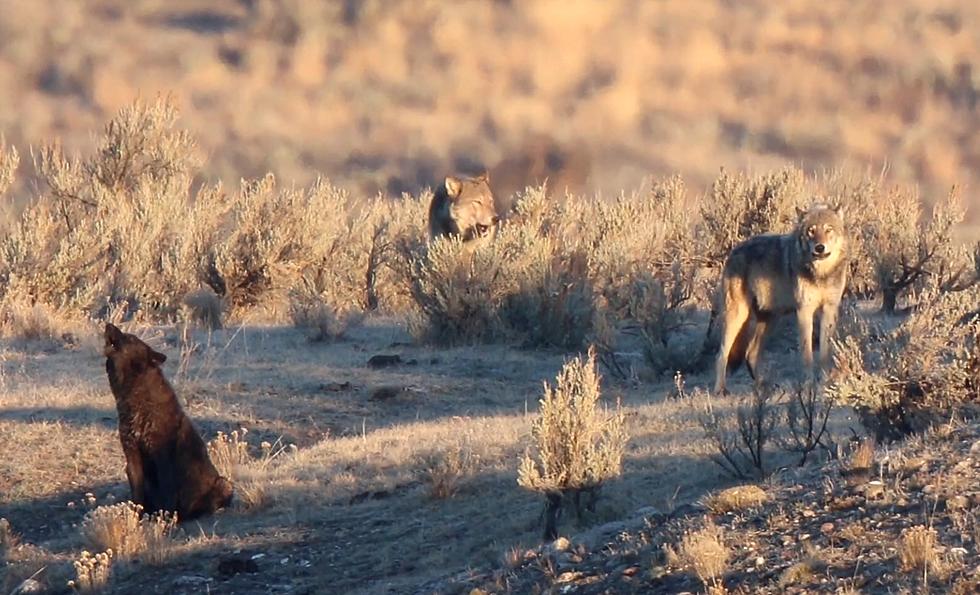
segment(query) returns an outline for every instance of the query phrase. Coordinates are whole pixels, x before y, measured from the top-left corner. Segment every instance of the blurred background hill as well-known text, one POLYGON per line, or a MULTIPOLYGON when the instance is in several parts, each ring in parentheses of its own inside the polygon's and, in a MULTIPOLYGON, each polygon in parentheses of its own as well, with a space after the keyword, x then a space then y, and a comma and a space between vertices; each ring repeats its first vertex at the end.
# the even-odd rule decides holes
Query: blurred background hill
MULTIPOLYGON (((171 93, 206 156, 205 175, 229 182, 273 171, 283 180, 306 184, 319 173, 357 193, 413 193, 454 169, 466 173, 489 167, 497 191, 506 194, 547 177, 552 187, 609 194, 640 187, 646 177, 680 172, 695 189, 709 184, 721 167, 763 170, 790 163, 811 171, 840 167, 885 172, 890 181, 918 184, 926 195, 943 195, 954 183, 962 186, 979 222, 975 188, 980 159, 980 3, 968 0, 893 0, 889 2, 831 0, 741 1, 575 0, 571 1, 299 0, 51 0, 47 2, 0 1, 0 132, 22 152, 57 139, 70 151, 90 151, 95 133, 116 110, 136 98, 171 93)), ((21 197, 29 191, 30 158, 21 164, 21 197)))

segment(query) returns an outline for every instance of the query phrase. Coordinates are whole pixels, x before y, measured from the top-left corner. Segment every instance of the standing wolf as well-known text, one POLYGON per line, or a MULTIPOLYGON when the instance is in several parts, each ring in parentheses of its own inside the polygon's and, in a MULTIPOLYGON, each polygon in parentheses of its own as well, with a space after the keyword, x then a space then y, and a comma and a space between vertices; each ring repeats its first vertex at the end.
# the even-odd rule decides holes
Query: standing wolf
POLYGON ((776 316, 796 312, 799 331, 800 352, 807 372, 813 374, 813 324, 815 314, 819 313, 821 322, 819 344, 821 366, 826 367, 830 361, 830 343, 835 329, 838 310, 846 280, 847 262, 847 240, 841 210, 818 204, 805 211, 800 211, 800 220, 794 231, 784 235, 768 234, 752 237, 735 247, 726 262, 722 277, 722 338, 716 366, 715 393, 725 392, 726 373, 735 370, 744 359, 753 378, 759 382, 758 360, 767 332, 776 316), (754 329, 750 330, 751 317, 755 319, 754 329))
POLYGON ((445 179, 444 183, 435 189, 429 210, 429 220, 430 236, 434 239, 441 236, 460 236, 465 242, 487 235, 499 220, 494 205, 494 199, 489 184, 489 176, 485 173, 475 178, 463 179, 450 176, 445 179))

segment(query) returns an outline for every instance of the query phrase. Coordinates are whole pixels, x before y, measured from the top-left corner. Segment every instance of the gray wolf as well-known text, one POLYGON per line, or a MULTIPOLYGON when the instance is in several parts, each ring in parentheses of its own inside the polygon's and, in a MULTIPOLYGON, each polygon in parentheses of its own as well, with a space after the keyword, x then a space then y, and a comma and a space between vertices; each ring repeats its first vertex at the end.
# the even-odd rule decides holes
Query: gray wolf
POLYGON ((830 362, 830 344, 834 333, 840 301, 845 287, 847 267, 847 238, 841 209, 818 204, 805 211, 798 211, 799 221, 795 229, 789 234, 766 234, 752 237, 733 248, 724 266, 721 285, 722 340, 717 359, 715 393, 725 392, 726 373, 734 371, 744 359, 753 378, 759 383, 758 357, 775 316, 795 312, 799 330, 800 351, 807 373, 813 376, 813 327, 815 314, 819 314, 821 320, 819 339, 820 363, 825 369, 830 362))
POLYGON ((154 350, 134 335, 124 333, 112 324, 107 324, 104 333, 107 377, 117 405, 119 433, 126 462, 126 471, 133 502, 142 506, 145 512, 176 511, 179 520, 184 521, 212 512, 230 503, 233 491, 231 482, 219 474, 209 458, 205 444, 182 409, 172 388, 164 377, 160 367, 166 360, 166 356, 154 350))
POLYGON ((474 178, 459 178, 450 176, 445 179, 444 183, 435 189, 429 209, 429 223, 430 235, 432 239, 443 236, 459 236, 466 242, 488 235, 496 225, 499 220, 494 204, 494 198, 489 185, 489 175, 485 173, 474 178))

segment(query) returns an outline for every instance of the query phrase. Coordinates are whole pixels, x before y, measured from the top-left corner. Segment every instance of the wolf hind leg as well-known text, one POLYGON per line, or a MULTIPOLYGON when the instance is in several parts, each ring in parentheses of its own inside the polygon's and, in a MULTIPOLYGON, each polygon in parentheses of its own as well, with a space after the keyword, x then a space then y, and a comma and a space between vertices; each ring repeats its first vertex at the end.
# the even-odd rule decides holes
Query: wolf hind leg
POLYGON ((745 355, 750 319, 750 310, 748 300, 744 299, 742 295, 731 290, 732 288, 727 288, 722 315, 722 332, 721 343, 716 364, 716 374, 715 393, 722 394, 725 390, 726 373, 735 370, 741 363, 745 355))

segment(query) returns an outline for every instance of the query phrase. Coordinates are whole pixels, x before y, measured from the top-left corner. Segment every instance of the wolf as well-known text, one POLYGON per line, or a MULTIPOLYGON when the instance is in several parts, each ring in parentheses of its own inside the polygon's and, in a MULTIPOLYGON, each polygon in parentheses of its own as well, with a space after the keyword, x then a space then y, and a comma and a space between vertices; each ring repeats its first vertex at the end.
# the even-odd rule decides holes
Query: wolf
POLYGON ((126 472, 133 502, 142 506, 145 512, 176 511, 180 521, 190 520, 229 505, 233 494, 232 482, 219 474, 209 458, 205 444, 182 409, 173 390, 160 369, 166 358, 135 336, 124 332, 107 322, 104 334, 107 377, 117 406, 119 433, 126 462, 126 472))
POLYGON ((473 178, 462 179, 452 176, 447 177, 442 185, 435 189, 428 213, 430 237, 434 239, 443 236, 460 236, 465 243, 489 235, 500 219, 495 209, 494 198, 489 185, 489 175, 485 173, 473 178))
POLYGON ((752 237, 733 248, 724 266, 721 284, 722 339, 717 359, 715 393, 725 393, 726 373, 734 371, 744 359, 753 378, 759 383, 758 358, 768 331, 776 316, 795 312, 798 321, 800 351, 806 371, 813 379, 813 327, 815 314, 820 314, 819 350, 821 367, 826 368, 830 362, 830 347, 835 328, 839 306, 845 286, 848 263, 848 244, 842 209, 817 203, 807 210, 798 210, 799 220, 795 229, 789 234, 765 234, 752 237), (750 332, 751 318, 755 323, 750 332))

